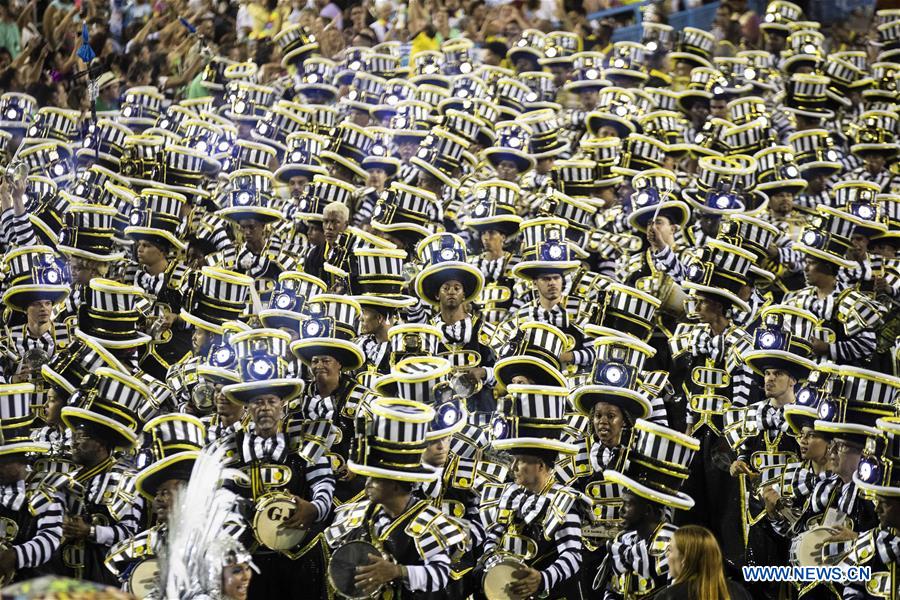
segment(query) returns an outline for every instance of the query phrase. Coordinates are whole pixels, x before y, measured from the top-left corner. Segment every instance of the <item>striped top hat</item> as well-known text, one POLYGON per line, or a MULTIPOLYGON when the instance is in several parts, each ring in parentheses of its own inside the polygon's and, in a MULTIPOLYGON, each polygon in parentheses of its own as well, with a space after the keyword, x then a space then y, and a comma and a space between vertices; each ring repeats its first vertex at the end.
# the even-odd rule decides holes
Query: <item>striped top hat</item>
POLYGON ((515 121, 503 121, 496 124, 496 133, 497 137, 495 145, 483 151, 485 159, 496 167, 506 160, 513 163, 518 172, 522 173, 534 167, 535 161, 530 154, 530 145, 532 132, 531 127, 521 120, 515 121))
POLYGON ((818 321, 814 315, 805 311, 782 312, 792 308, 778 306, 775 310, 763 311, 760 326, 755 330, 753 349, 743 354, 743 359, 756 374, 765 375, 765 371, 771 369, 786 371, 798 382, 806 379, 811 371, 815 370, 816 364, 812 359, 812 351, 809 339, 796 334, 790 329, 789 320, 796 322, 802 320, 807 321, 801 329, 808 329, 807 325, 816 324, 818 321))
POLYGON ((592 335, 602 335, 619 337, 625 334, 644 342, 649 340, 655 326, 655 315, 661 304, 659 299, 637 288, 613 282, 603 291, 598 299, 596 311, 588 327, 592 335))
POLYGON ((858 67, 848 60, 830 55, 826 58, 823 71, 825 75, 829 77, 830 81, 826 92, 832 101, 843 106, 852 106, 852 101, 846 96, 851 92, 871 85, 875 82, 868 74, 865 68, 858 67))
POLYGON ((804 17, 801 7, 794 3, 784 0, 775 0, 767 5, 766 12, 760 24, 760 28, 767 33, 778 32, 783 32, 783 35, 787 35, 791 30, 794 23, 798 21, 802 21, 804 17))
POLYGON ((217 92, 224 90, 226 82, 225 71, 226 67, 234 62, 221 56, 217 56, 212 58, 201 73, 201 83, 204 88, 217 92))
POLYGON ((302 72, 300 76, 300 81, 295 87, 309 103, 330 103, 335 99, 338 93, 338 88, 333 84, 337 66, 335 62, 325 57, 317 56, 310 58, 304 62, 302 72))
POLYGON ((431 126, 430 107, 426 104, 413 99, 398 103, 395 114, 389 120, 388 124, 394 144, 400 144, 407 140, 416 142, 430 133, 431 126))
POLYGON ((11 133, 18 132, 24 132, 30 124, 37 109, 37 102, 35 98, 27 94, 12 92, 6 92, 0 96, 0 129, 11 133))
POLYGON ((339 105, 348 107, 353 110, 357 110, 369 114, 374 107, 379 105, 382 94, 383 95, 386 83, 385 79, 368 73, 364 71, 356 73, 351 83, 349 92, 339 100, 339 105))
POLYGON ((320 48, 315 35, 303 26, 298 24, 282 28, 280 32, 274 36, 273 41, 278 45, 281 50, 283 66, 292 65, 302 65, 304 61, 320 48))
POLYGON ((153 127, 145 130, 145 134, 160 135, 176 142, 178 141, 178 135, 184 121, 197 116, 196 112, 186 107, 175 104, 168 107, 165 111, 161 113, 153 127))
POLYGON ((673 27, 663 23, 657 23, 645 20, 642 24, 642 37, 641 42, 649 53, 653 54, 660 53, 667 53, 673 50, 674 40, 675 36, 673 27))
POLYGON ((22 455, 41 454, 50 452, 50 445, 33 441, 31 437, 32 428, 37 417, 32 410, 32 400, 36 392, 35 386, 31 384, 20 383, 18 384, 0 384, 0 457, 22 457, 22 455))
POLYGON ((566 239, 564 229, 549 229, 545 237, 532 247, 523 246, 522 260, 512 268, 512 274, 528 281, 532 281, 540 276, 557 274, 563 275, 578 268, 579 262, 574 257, 570 246, 566 239))
POLYGON ((144 445, 150 448, 152 453, 152 462, 140 471, 135 478, 134 486, 145 498, 152 499, 165 482, 171 480, 189 481, 197 456, 205 443, 206 430, 201 420, 192 415, 175 413, 161 416, 146 423, 143 430, 144 445))
POLYGON ((487 83, 483 80, 474 75, 454 77, 450 91, 450 97, 441 103, 440 107, 441 113, 447 109, 452 108, 460 110, 464 100, 469 99, 487 99, 490 95, 490 91, 487 83))
POLYGON ((180 316, 184 321, 193 326, 217 334, 223 334, 222 326, 225 322, 239 320, 247 308, 248 300, 253 282, 252 278, 238 273, 214 266, 204 266, 199 272, 192 275, 192 284, 188 289, 180 316))
POLYGON ((331 294, 318 294, 307 301, 305 308, 308 319, 301 324, 300 338, 291 344, 291 351, 308 365, 314 357, 323 355, 330 356, 339 362, 342 369, 350 371, 357 369, 365 362, 361 349, 354 341, 358 336, 358 330, 361 317, 361 306, 356 300, 350 297, 331 294))
POLYGON ((496 82, 494 97, 495 101, 500 109, 502 115, 508 118, 515 118, 524 110, 528 96, 531 91, 529 87, 516 79, 507 77, 503 77, 496 82))
POLYGON ((756 264, 763 264, 767 258, 767 250, 779 237, 780 231, 777 227, 766 221, 748 215, 737 213, 725 217, 720 225, 719 231, 716 238, 749 251, 755 255, 755 265, 750 266, 753 273, 756 264))
POLYGON ((233 84, 238 82, 257 83, 259 71, 259 66, 255 63, 251 61, 235 62, 230 64, 225 67, 224 72, 225 77, 228 82, 233 84))
POLYGON ((837 378, 832 381, 832 397, 821 401, 818 407, 819 420, 815 424, 815 429, 838 437, 854 439, 860 442, 878 433, 874 428, 878 418, 897 416, 896 402, 900 393, 900 379, 881 373, 860 368, 841 365, 837 367, 837 378))
POLYGON ((756 177, 757 189, 771 194, 784 191, 796 194, 801 192, 807 187, 807 182, 801 177, 801 173, 794 156, 793 148, 786 146, 775 146, 763 150, 754 155, 757 165, 756 177))
POLYGON ((64 214, 69 204, 69 198, 65 195, 59 193, 56 184, 49 178, 42 176, 29 176, 26 181, 25 193, 26 199, 26 208, 29 214, 29 219, 40 242, 52 246, 56 246, 59 240, 59 236, 64 224, 64 214))
POLYGON ((94 164, 87 169, 79 170, 76 174, 75 180, 69 185, 66 191, 72 200, 82 202, 101 204, 111 204, 107 197, 109 193, 106 188, 107 183, 120 187, 127 187, 127 181, 121 178, 116 172, 98 164, 94 164))
POLYGON ((612 172, 619 175, 632 177, 642 170, 661 168, 666 160, 668 148, 663 141, 637 133, 631 133, 624 140, 620 161, 618 165, 612 167, 612 172))
POLYGON ((508 237, 516 233, 522 220, 516 213, 516 207, 522 192, 517 184, 503 180, 492 179, 478 182, 472 188, 472 205, 469 211, 469 215, 463 222, 464 226, 479 232, 493 230, 501 232, 508 237))
POLYGON ((271 146, 261 143, 241 139, 237 139, 232 145, 229 154, 220 156, 221 173, 229 174, 242 169, 254 169, 269 170, 272 164, 278 160, 278 151, 271 146))
POLYGON ((335 81, 336 85, 341 86, 349 86, 356 74, 364 69, 364 61, 365 55, 369 50, 365 48, 355 47, 349 47, 340 52, 336 58, 338 63, 337 68, 337 75, 335 81))
POLYGON ((518 377, 523 377, 533 384, 566 387, 565 379, 560 372, 561 364, 559 358, 569 347, 569 340, 561 330, 547 323, 532 321, 522 323, 500 352, 501 358, 497 362, 494 369, 495 378, 501 386, 507 387, 513 384, 518 377))
POLYGON ((834 143, 827 129, 810 129, 796 132, 788 136, 787 141, 792 148, 802 176, 807 177, 820 173, 826 175, 835 174, 843 169, 838 150, 834 147, 834 143))
POLYGON ((229 174, 228 181, 219 197, 219 205, 224 207, 215 213, 236 223, 242 220, 254 220, 264 223, 271 223, 281 220, 283 215, 280 210, 272 207, 273 201, 274 177, 269 171, 258 169, 242 169, 229 174))
POLYGON ((372 51, 364 54, 364 72, 386 79, 394 77, 400 68, 400 57, 393 55, 372 51))
POLYGON ((80 113, 78 111, 53 107, 41 107, 34 116, 25 134, 25 143, 34 143, 38 140, 49 139, 69 143, 75 142, 80 135, 79 126, 80 113))
POLYGON ((730 121, 736 125, 745 125, 768 115, 769 111, 765 99, 757 96, 746 96, 735 99, 729 102, 727 106, 730 121))
POLYGON ((606 480, 619 485, 646 500, 676 509, 687 510, 694 506, 694 500, 680 489, 689 475, 691 463, 700 447, 699 440, 663 426, 639 418, 632 429, 632 441, 626 445, 627 451, 623 471, 607 470, 603 473, 606 480))
POLYGON ((92 337, 106 347, 115 349, 124 348, 131 348, 142 345, 150 341, 150 336, 138 331, 143 317, 138 307, 144 296, 143 290, 135 286, 125 285, 109 279, 94 278, 90 282, 84 303, 79 308, 79 330, 92 337))
POLYGON ((803 428, 815 429, 815 423, 818 418, 818 406, 824 399, 831 399, 832 383, 836 376, 835 366, 829 363, 817 364, 814 370, 809 373, 805 382, 797 391, 795 403, 785 407, 784 412, 785 421, 795 435, 799 435, 803 428))
POLYGON ((161 114, 164 98, 157 88, 150 86, 128 88, 125 92, 124 97, 120 110, 122 124, 138 131, 154 125, 161 114))
POLYGON ((424 238, 416 247, 417 254, 424 267, 417 275, 415 281, 415 290, 420 299, 436 307, 440 305, 439 292, 442 286, 449 281, 457 281, 462 285, 464 301, 469 302, 476 298, 480 293, 484 283, 481 271, 467 262, 465 242, 458 235, 450 233, 437 233, 424 238))
POLYGON ((64 215, 64 225, 59 235, 59 241, 57 248, 61 253, 79 258, 102 262, 112 262, 123 258, 123 252, 113 252, 113 238, 116 232, 113 224, 113 220, 118 211, 112 207, 93 204, 71 203, 66 209, 64 215))
POLYGON ((287 137, 293 133, 304 130, 306 126, 303 113, 292 110, 288 104, 271 106, 251 131, 251 136, 254 140, 274 147, 280 158, 286 149, 287 137))
POLYGON ((818 71, 824 58, 824 35, 817 31, 809 29, 799 29, 789 34, 787 40, 787 48, 782 52, 781 71, 793 76, 800 67, 812 67, 814 71, 818 71))
POLYGON ((443 60, 443 56, 440 52, 434 51, 423 51, 415 54, 411 59, 411 71, 412 73, 411 82, 418 86, 424 84, 450 87, 450 82, 442 73, 441 67, 443 60))
POLYGON ((647 100, 646 110, 652 108, 658 110, 678 110, 677 101, 679 97, 679 92, 668 88, 654 87, 646 87, 641 90, 643 93, 642 98, 647 100))
POLYGON ((711 32, 691 27, 686 27, 678 33, 675 45, 675 51, 668 54, 673 61, 683 61, 695 66, 711 67, 710 60, 715 43, 715 38, 711 32))
POLYGON ((159 170, 159 164, 166 138, 156 135, 148 135, 140 134, 127 136, 124 141, 125 146, 124 155, 120 160, 121 168, 121 174, 130 180, 135 186, 146 185, 151 185, 159 170))
POLYGON ((544 56, 540 59, 540 63, 545 66, 560 65, 567 65, 573 63, 573 56, 582 50, 582 41, 579 35, 572 32, 564 31, 554 31, 547 34, 544 39, 544 56))
POLYGON ((645 59, 646 48, 643 44, 629 41, 618 41, 614 44, 605 61, 604 77, 610 80, 614 85, 647 81, 649 75, 642 70, 645 59))
POLYGON ((664 216, 673 224, 683 226, 687 221, 690 215, 690 211, 687 205, 678 199, 677 192, 678 184, 676 175, 667 169, 652 169, 636 174, 632 180, 632 186, 635 190, 631 197, 631 210, 628 215, 629 224, 640 231, 646 231, 650 221, 660 216, 664 216))
POLYGON ((746 312, 750 310, 749 305, 739 297, 740 289, 748 283, 748 273, 756 257, 750 252, 723 241, 714 239, 708 240, 699 259, 691 264, 688 268, 687 276, 681 287, 695 293, 711 296, 729 306, 734 305, 746 312))
POLYGON ((771 63, 771 54, 763 50, 746 50, 738 52, 737 56, 748 60, 747 65, 743 73, 744 80, 753 86, 768 92, 772 92, 778 90, 780 79, 780 73, 771 63))
POLYGON ((820 119, 827 119, 833 117, 833 112, 828 108, 830 101, 827 93, 827 89, 830 79, 824 76, 804 73, 794 73, 786 85, 784 103, 784 111, 809 118, 820 119))
POLYGON ((522 222, 521 226, 522 240, 522 244, 524 248, 532 248, 548 238, 561 239, 565 239, 568 225, 564 218, 548 216, 531 218, 522 222))
POLYGON ((664 142, 667 154, 673 156, 682 156, 690 150, 690 145, 685 143, 684 134, 688 122, 678 111, 669 111, 655 110, 645 114, 638 119, 638 123, 645 134, 650 137, 655 137, 664 142))
POLYGON ((372 133, 373 133, 374 141, 369 150, 369 155, 363 159, 361 165, 364 170, 369 171, 376 169, 384 170, 386 178, 390 179, 394 177, 401 167, 401 160, 390 153, 391 147, 390 130, 383 128, 373 128, 372 133))
POLYGON ((406 358, 436 355, 443 340, 443 334, 441 329, 433 325, 414 323, 403 323, 391 326, 388 332, 388 336, 390 347, 390 362, 392 366, 406 358))
POLYGON ((733 57, 716 57, 714 60, 714 65, 722 74, 725 80, 724 87, 724 91, 725 95, 729 96, 745 94, 751 92, 752 88, 752 84, 745 79, 745 72, 749 65, 749 59, 735 56, 733 57))
POLYGON ((721 130, 720 136, 722 144, 729 149, 729 154, 738 155, 752 155, 776 144, 776 135, 767 118, 761 117, 743 125, 727 126, 721 130))
POLYGON ((128 370, 97 340, 79 333, 65 349, 58 352, 46 363, 41 368, 41 374, 44 380, 61 389, 69 395, 73 394, 80 388, 85 377, 103 367, 107 367, 113 370, 124 372, 128 370))
POLYGON ((686 89, 682 91, 676 103, 679 109, 688 114, 695 101, 709 102, 714 96, 724 96, 727 81, 719 70, 710 66, 692 68, 690 79, 686 89))
POLYGON ((279 329, 283 328, 299 332, 304 316, 304 312, 307 301, 317 295, 326 291, 327 286, 321 279, 300 271, 284 271, 279 274, 277 282, 269 298, 268 307, 260 312, 258 316, 264 327, 279 329))
POLYGON ((372 401, 368 411, 359 411, 355 429, 357 433, 354 456, 346 463, 351 472, 362 476, 412 482, 429 482, 438 478, 440 473, 422 463, 422 454, 427 444, 427 433, 436 413, 431 407, 419 402, 394 398, 380 398, 372 401))
POLYGON ((879 200, 881 189, 877 183, 863 180, 844 180, 834 185, 832 189, 832 196, 834 205, 859 219, 855 232, 859 233, 863 230, 874 230, 878 232, 885 228, 884 217, 879 200))
POLYGON ((818 210, 820 216, 802 229, 800 239, 793 244, 793 249, 817 259, 826 261, 848 269, 856 268, 857 263, 844 258, 851 245, 850 239, 857 224, 857 218, 852 215, 841 210, 819 205, 818 210))
POLYGON ((461 167, 463 154, 470 144, 463 138, 450 132, 444 128, 439 126, 434 128, 421 141, 415 156, 409 159, 409 163, 419 170, 435 178, 445 185, 458 188, 458 182, 454 177, 461 167))
POLYGON ((612 136, 623 137, 638 130, 634 122, 638 117, 635 93, 630 90, 618 87, 607 87, 598 93, 597 110, 588 113, 585 117, 585 124, 589 133, 594 136, 604 137, 610 135, 609 129, 613 130, 612 136))
POLYGON ((853 481, 865 497, 872 499, 877 498, 895 498, 900 497, 900 417, 883 417, 876 420, 875 426, 880 435, 867 441, 861 460, 853 477, 853 481))
POLYGON ((900 48, 900 17, 887 21, 877 26, 879 48, 880 52, 879 56, 883 56, 890 52, 900 48))
POLYGON ((379 99, 379 104, 371 109, 372 116, 378 121, 383 124, 396 114, 397 106, 400 102, 413 99, 415 95, 416 88, 414 84, 404 79, 390 79, 386 83, 383 91, 379 99))
POLYGON ((443 55, 442 68, 443 74, 449 77, 468 74, 474 71, 475 66, 471 54, 474 44, 472 41, 465 38, 458 38, 444 41, 441 45, 441 51, 443 55))
POLYGON ((544 109, 559 110, 560 105, 556 101, 557 88, 554 82, 554 77, 552 73, 540 71, 534 71, 521 74, 521 79, 529 88, 529 93, 526 97, 525 110, 530 111, 544 109))
POLYGON ((327 170, 321 163, 319 156, 328 140, 316 134, 307 132, 297 132, 289 135, 286 140, 287 148, 282 165, 275 172, 275 177, 278 181, 287 182, 294 177, 300 176, 312 180, 315 175, 327 175, 327 170))
POLYGON ((227 107, 224 112, 224 116, 236 122, 245 122, 254 123, 263 118, 268 108, 272 103, 275 92, 274 88, 243 81, 238 81, 228 85, 228 91, 226 95, 227 107))
POLYGON ((137 433, 147 418, 156 408, 151 391, 139 379, 120 371, 102 366, 87 376, 80 388, 82 392, 77 405, 63 407, 61 417, 66 426, 73 429, 86 428, 110 442, 114 447, 131 449, 139 439, 137 433))
POLYGON ((854 137, 854 142, 849 149, 854 154, 878 153, 894 157, 900 150, 900 145, 895 141, 898 133, 898 118, 896 112, 870 110, 861 114, 858 120, 858 124, 854 137))
POLYGON ((375 384, 374 390, 385 396, 419 402, 434 408, 434 418, 426 435, 428 441, 436 440, 459 432, 466 425, 468 414, 463 399, 455 395, 449 379, 452 364, 448 360, 438 357, 421 356, 403 359, 392 366, 391 373, 379 379, 375 384))
POLYGON ((543 55, 545 44, 545 34, 539 30, 533 29, 524 29, 519 38, 512 46, 507 53, 507 57, 510 63, 514 66, 521 60, 529 61, 530 65, 524 69, 515 68, 518 70, 537 70, 539 60, 543 55))
POLYGON ((747 190, 754 186, 747 184, 755 174, 757 165, 754 157, 736 154, 721 157, 711 156, 703 157, 698 160, 699 171, 694 187, 683 190, 682 196, 692 208, 703 213, 722 215, 743 212, 749 203, 747 190))
POLYGON ((596 339, 593 344, 596 354, 589 381, 574 391, 572 401, 576 410, 589 417, 593 415, 594 408, 598 403, 612 404, 631 416, 632 420, 646 417, 650 412, 650 401, 639 389, 639 377, 646 359, 654 356, 655 350, 650 346, 632 337, 618 337, 604 336, 596 339))
POLYGON ((141 191, 132 204, 129 219, 129 226, 125 228, 125 234, 135 240, 147 240, 158 245, 162 243, 163 247, 171 247, 181 250, 186 250, 186 245, 178 236, 178 231, 182 221, 187 198, 180 194, 159 189, 148 188, 141 191))
POLYGON ((74 176, 75 171, 72 164, 73 150, 71 146, 56 140, 52 140, 28 146, 20 146, 14 158, 22 161, 26 166, 29 175, 49 176, 55 183, 60 184, 70 181, 74 176))
POLYGON ((512 385, 507 388, 507 395, 498 402, 497 411, 491 422, 492 447, 496 450, 509 452, 514 455, 538 456, 554 463, 558 453, 573 454, 577 451, 575 445, 562 441, 562 433, 567 422, 566 415, 568 391, 565 387, 538 385, 512 385))
POLYGON ((394 181, 377 202, 372 217, 372 228, 379 232, 409 238, 414 244, 430 234, 441 213, 441 208, 436 195, 423 189, 394 181))
POLYGON ((874 87, 863 91, 863 98, 872 108, 876 108, 881 103, 886 104, 885 109, 896 104, 900 87, 900 66, 895 62, 888 62, 880 61, 872 64, 871 69, 872 78, 874 81, 874 87))
POLYGON ((370 247, 358 247, 353 250, 356 278, 359 285, 359 291, 364 294, 381 295, 398 300, 406 304, 406 297, 398 297, 406 282, 404 271, 404 266, 408 261, 407 251, 395 249, 370 247))
POLYGON ((68 296, 71 283, 71 278, 66 264, 58 257, 53 249, 47 246, 25 246, 7 252, 3 260, 2 269, 5 274, 5 289, 2 299, 6 306, 15 311, 24 312, 34 302, 47 300, 54 304, 61 302, 68 296))
POLYGON ((269 394, 277 396, 288 402, 301 394, 305 386, 302 379, 289 376, 290 368, 288 361, 289 354, 288 347, 292 337, 286 332, 275 329, 253 329, 231 335, 229 342, 235 349, 241 382, 224 386, 222 391, 231 401, 242 404, 248 404, 256 397, 269 394))
POLYGON ((447 109, 444 113, 439 125, 454 134, 459 136, 471 144, 477 143, 480 138, 482 129, 486 128, 487 124, 480 118, 469 113, 453 109, 447 109))
POLYGON ((328 149, 320 154, 320 158, 332 161, 341 165, 360 177, 364 178, 368 175, 361 165, 362 161, 369 155, 371 148, 375 141, 373 136, 370 132, 351 122, 346 121, 339 124, 333 135, 332 142, 328 149))
POLYGON ((82 142, 82 147, 75 152, 79 162, 94 161, 110 167, 118 166, 125 150, 125 138, 133 133, 125 126, 108 119, 101 119, 94 123, 89 124, 82 142))
POLYGON ((221 167, 221 163, 200 150, 178 145, 167 145, 163 152, 159 175, 161 182, 173 190, 187 194, 195 194, 203 185, 205 181, 215 175, 221 167))
POLYGON ((584 235, 591 230, 594 216, 597 211, 596 206, 588 201, 584 201, 567 195, 557 190, 551 190, 543 196, 543 200, 536 209, 536 214, 540 216, 546 215, 551 216, 557 216, 567 221, 567 238, 578 244, 582 243, 584 235))

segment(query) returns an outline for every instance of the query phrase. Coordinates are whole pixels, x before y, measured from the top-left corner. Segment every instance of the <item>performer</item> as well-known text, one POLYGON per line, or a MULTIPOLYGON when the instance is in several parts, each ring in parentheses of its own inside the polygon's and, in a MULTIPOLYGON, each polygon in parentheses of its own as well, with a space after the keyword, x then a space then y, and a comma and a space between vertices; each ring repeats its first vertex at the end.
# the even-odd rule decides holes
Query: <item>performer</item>
POLYGON ((371 402, 362 418, 367 426, 358 428, 357 453, 348 463, 349 469, 358 475, 367 477, 365 489, 367 499, 339 507, 335 514, 334 524, 325 531, 325 538, 333 553, 329 571, 330 579, 340 592, 349 595, 368 595, 380 598, 425 598, 439 595, 448 586, 452 554, 466 539, 464 530, 448 519, 429 501, 417 498, 413 493, 415 484, 434 481, 439 474, 421 464, 421 453, 426 447, 425 435, 434 416, 434 410, 418 402, 399 399, 381 398, 371 402), (349 550, 353 542, 365 542, 360 556, 354 556, 349 569, 336 559, 343 549, 349 550))

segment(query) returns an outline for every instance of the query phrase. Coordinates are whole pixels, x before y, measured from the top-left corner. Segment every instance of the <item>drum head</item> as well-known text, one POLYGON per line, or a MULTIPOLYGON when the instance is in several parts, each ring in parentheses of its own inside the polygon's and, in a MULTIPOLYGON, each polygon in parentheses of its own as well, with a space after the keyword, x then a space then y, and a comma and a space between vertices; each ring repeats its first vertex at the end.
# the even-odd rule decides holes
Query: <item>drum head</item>
POLYGON ((157 559, 148 559, 137 564, 132 570, 128 580, 128 591, 136 597, 140 599, 144 599, 158 589, 158 581, 159 567, 157 559))
POLYGON ((282 497, 271 497, 260 501, 253 522, 253 530, 259 542, 263 545, 273 550, 288 550, 296 547, 305 538, 307 531, 298 529, 281 527, 281 523, 288 519, 296 511, 296 506, 292 500, 282 497))
POLYGON ((336 549, 332 555, 328 567, 328 578, 335 590, 343 597, 351 599, 364 599, 370 597, 357 588, 355 582, 356 568, 370 563, 369 554, 381 555, 371 543, 363 541, 352 541, 336 549))
POLYGON ((791 562, 798 566, 821 566, 824 564, 821 546, 834 532, 833 528, 824 526, 820 526, 806 531, 794 540, 791 546, 791 562))
POLYGON ((527 566, 520 561, 511 557, 505 557, 497 561, 488 561, 483 579, 483 588, 485 597, 489 600, 520 600, 520 598, 512 593, 510 589, 510 584, 516 580, 514 573, 527 566))

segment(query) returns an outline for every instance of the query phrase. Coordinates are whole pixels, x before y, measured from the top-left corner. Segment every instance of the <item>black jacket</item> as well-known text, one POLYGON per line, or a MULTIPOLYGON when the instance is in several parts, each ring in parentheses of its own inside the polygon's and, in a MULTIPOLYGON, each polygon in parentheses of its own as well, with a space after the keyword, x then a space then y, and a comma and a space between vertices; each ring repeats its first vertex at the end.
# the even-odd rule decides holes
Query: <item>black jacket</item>
MULTIPOLYGON (((687 583, 680 583, 671 585, 660 592, 653 600, 696 600, 689 592, 689 588, 687 583)), ((729 599, 723 598, 719 600, 751 600, 749 593, 740 585, 732 580, 726 579, 726 583, 730 597, 729 599)))

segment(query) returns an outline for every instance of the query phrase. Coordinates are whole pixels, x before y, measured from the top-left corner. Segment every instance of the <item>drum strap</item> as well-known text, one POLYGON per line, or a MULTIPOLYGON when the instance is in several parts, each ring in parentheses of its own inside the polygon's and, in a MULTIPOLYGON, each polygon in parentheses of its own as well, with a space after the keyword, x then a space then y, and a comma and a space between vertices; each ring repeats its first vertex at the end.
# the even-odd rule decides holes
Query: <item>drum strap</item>
POLYGON ((259 498, 266 491, 264 485, 260 467, 258 463, 254 461, 249 467, 249 471, 251 491, 251 497, 255 499, 259 498))

